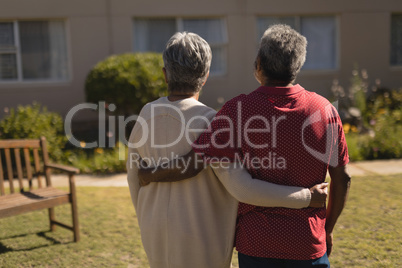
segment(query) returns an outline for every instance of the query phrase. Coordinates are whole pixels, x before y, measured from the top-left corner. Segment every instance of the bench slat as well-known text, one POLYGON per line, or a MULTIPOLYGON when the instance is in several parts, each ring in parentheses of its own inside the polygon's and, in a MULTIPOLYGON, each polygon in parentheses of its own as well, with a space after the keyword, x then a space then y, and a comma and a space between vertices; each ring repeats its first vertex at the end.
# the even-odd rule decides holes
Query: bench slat
POLYGON ((47 145, 46 141, 43 136, 40 141, 41 142, 42 156, 44 167, 44 171, 46 180, 46 184, 48 187, 52 185, 50 175, 51 177, 51 170, 48 168, 45 167, 49 164, 49 158, 48 156, 47 145))
POLYGON ((9 148, 28 148, 26 147, 33 148, 40 148, 40 140, 0 140, 0 148, 4 149, 9 148))
POLYGON ((41 188, 31 192, 21 193, 12 194, 0 197, 0 218, 3 218, 16 215, 23 213, 41 209, 49 208, 70 202, 70 198, 69 193, 55 188, 41 188))
POLYGON ((43 200, 47 198, 51 198, 69 194, 68 192, 55 188, 49 187, 45 187, 47 188, 36 189, 36 190, 19 193, 16 193, 0 197, 0 210, 9 206, 13 206, 20 203, 24 203, 31 201, 39 201, 43 200))
POLYGON ((38 149, 33 149, 34 163, 35 172, 37 177, 38 185, 39 188, 42 188, 42 179, 40 175, 40 161, 39 156, 38 149))
POLYGON ((10 192, 12 193, 16 192, 14 190, 13 175, 12 164, 11 162, 10 149, 6 149, 4 150, 5 152, 6 162, 8 178, 10 187, 10 192))
POLYGON ((21 163, 20 150, 19 148, 15 148, 14 151, 15 156, 15 160, 17 171, 18 180, 20 188, 21 189, 23 189, 23 182, 22 180, 23 176, 22 167, 21 163))
POLYGON ((55 207, 56 206, 64 204, 69 203, 69 197, 67 196, 63 196, 52 199, 49 199, 44 201, 18 206, 19 207, 16 206, 5 209, 1 211, 0 218, 3 218, 33 211, 38 210, 55 207))
POLYGON ((25 165, 27 173, 27 177, 29 184, 29 189, 32 190, 32 175, 31 164, 30 160, 29 149, 27 148, 22 149, 24 150, 25 165))

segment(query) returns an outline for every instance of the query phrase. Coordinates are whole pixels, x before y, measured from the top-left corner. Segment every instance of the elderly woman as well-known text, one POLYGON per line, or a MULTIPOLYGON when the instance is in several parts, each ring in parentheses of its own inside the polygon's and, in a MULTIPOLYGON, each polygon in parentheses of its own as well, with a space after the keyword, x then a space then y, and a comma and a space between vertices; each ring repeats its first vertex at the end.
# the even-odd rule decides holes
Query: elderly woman
MULTIPOLYGON (((175 177, 169 178, 163 183, 152 183, 143 187, 139 186, 139 179, 137 175, 140 158, 154 166, 190 151, 192 144, 198 137, 201 129, 206 129, 211 119, 215 116, 216 112, 198 101, 199 93, 208 78, 211 61, 211 50, 206 41, 196 34, 183 32, 174 34, 167 44, 163 54, 164 66, 163 71, 168 85, 169 95, 147 104, 142 110, 130 137, 129 150, 129 158, 127 162, 128 178, 132 200, 136 210, 143 244, 151 267, 198 268, 223 268, 230 267, 236 223, 238 200, 256 205, 301 208, 309 206, 312 196, 309 189, 301 187, 280 186, 259 180, 253 180, 248 172, 238 167, 232 167, 216 177, 211 166, 206 167, 196 177, 179 182, 165 182, 179 180, 175 177)), ((169 163, 181 166, 174 161, 169 163)), ((216 170, 222 169, 216 166, 216 170)))

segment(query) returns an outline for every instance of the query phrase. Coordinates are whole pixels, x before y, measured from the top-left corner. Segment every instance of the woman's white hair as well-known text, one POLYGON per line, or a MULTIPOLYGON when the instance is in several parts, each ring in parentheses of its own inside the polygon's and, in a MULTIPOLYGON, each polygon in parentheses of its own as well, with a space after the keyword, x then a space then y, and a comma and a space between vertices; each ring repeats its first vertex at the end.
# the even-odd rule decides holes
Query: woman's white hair
POLYGON ((212 53, 209 44, 202 38, 196 34, 188 32, 178 32, 173 35, 167 43, 163 55, 164 66, 166 70, 169 91, 179 92, 187 94, 196 93, 200 91, 208 75, 212 58, 212 53))
POLYGON ((281 81, 286 83, 293 82, 296 78, 296 77, 304 63, 306 58, 306 52, 307 42, 306 38, 287 25, 278 24, 270 27, 266 30, 261 39, 260 45, 255 63, 255 70, 259 66, 265 76, 269 79, 277 81, 281 81))

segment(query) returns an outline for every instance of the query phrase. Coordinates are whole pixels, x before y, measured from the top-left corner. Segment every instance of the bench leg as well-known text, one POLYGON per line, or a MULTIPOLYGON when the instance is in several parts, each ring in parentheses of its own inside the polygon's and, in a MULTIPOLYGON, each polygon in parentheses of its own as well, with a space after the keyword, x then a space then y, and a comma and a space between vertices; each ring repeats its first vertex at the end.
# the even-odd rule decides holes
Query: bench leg
POLYGON ((71 208, 73 224, 74 240, 76 242, 80 241, 79 226, 78 216, 77 203, 77 197, 75 185, 75 179, 73 174, 70 174, 69 177, 70 186, 71 208))
POLYGON ((80 240, 79 229, 78 215, 77 208, 76 200, 73 199, 71 206, 72 215, 73 223, 74 241, 77 242, 80 240))
POLYGON ((54 224, 55 219, 55 215, 54 208, 50 208, 48 209, 49 213, 49 217, 50 229, 51 231, 55 231, 56 227, 56 224, 54 224))

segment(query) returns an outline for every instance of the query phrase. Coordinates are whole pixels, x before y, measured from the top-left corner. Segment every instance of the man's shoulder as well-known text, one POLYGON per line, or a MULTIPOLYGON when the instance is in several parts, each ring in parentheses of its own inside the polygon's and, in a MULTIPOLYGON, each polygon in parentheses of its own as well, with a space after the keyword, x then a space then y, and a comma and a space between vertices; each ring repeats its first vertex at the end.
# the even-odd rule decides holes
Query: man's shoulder
POLYGON ((331 104, 329 100, 323 96, 318 94, 318 93, 311 91, 305 90, 304 93, 307 97, 309 101, 311 101, 324 105, 324 106, 329 105, 331 104))
POLYGON ((245 102, 245 101, 249 101, 250 99, 249 95, 243 94, 241 94, 229 100, 222 106, 221 110, 233 110, 237 109, 239 104, 245 102))
POLYGON ((319 110, 324 114, 325 114, 326 118, 330 119, 334 119, 339 117, 339 115, 336 106, 336 101, 335 103, 331 103, 328 99, 314 92, 308 91, 306 90, 305 94, 307 94, 306 99, 307 101, 308 99, 308 105, 311 109, 312 114, 318 110, 319 110))

